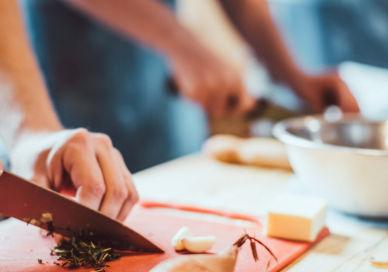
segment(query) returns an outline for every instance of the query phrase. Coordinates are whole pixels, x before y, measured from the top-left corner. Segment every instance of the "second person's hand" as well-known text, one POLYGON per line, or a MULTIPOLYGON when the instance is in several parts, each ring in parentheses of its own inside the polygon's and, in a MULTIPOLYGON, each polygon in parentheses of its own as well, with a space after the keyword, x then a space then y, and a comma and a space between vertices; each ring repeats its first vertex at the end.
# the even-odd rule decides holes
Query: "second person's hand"
POLYGON ((170 56, 170 61, 173 71, 175 80, 182 95, 187 98, 201 105, 211 118, 219 118, 230 115, 237 115, 242 114, 250 110, 255 105, 254 100, 248 93, 242 79, 241 73, 231 65, 214 54, 208 49, 194 41, 191 44, 183 53, 176 51, 173 56, 170 56))
POLYGON ((330 72, 318 75, 304 75, 304 74, 294 78, 294 82, 293 87, 297 95, 298 95, 307 102, 314 112, 321 112, 325 110, 325 108, 331 104, 335 104, 344 112, 359 112, 359 108, 356 100, 347 86, 341 79, 337 73, 333 72, 330 72))

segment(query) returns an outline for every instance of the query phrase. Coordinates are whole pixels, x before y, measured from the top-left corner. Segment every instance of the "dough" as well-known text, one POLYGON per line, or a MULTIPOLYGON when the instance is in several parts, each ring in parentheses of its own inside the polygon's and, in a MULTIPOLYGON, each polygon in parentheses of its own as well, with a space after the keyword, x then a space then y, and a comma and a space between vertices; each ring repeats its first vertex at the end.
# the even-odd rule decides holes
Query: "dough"
POLYGON ((287 170, 291 170, 291 167, 289 163, 284 145, 275 139, 269 138, 251 138, 245 139, 230 135, 215 135, 206 141, 203 148, 203 152, 213 158, 223 162, 232 163, 262 167, 266 167, 279 168, 287 170))
POLYGON ((230 135, 215 135, 206 141, 203 147, 203 152, 211 157, 224 162, 233 163, 239 163, 239 157, 237 153, 238 147, 242 140, 238 137, 230 135))
POLYGON ((237 152, 239 159, 240 163, 249 165, 270 167, 291 170, 291 167, 289 163, 284 145, 278 141, 274 139, 268 138, 251 138, 242 141, 238 148, 237 152))

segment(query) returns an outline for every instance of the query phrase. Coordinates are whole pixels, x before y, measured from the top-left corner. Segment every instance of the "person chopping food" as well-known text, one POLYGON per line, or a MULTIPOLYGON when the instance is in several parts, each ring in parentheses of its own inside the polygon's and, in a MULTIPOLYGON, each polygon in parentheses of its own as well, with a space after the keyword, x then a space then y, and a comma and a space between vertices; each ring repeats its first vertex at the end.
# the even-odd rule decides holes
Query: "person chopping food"
MULTIPOLYGON (((42 186, 58 190, 69 185, 75 188, 78 201, 111 217, 123 220, 131 209, 138 197, 129 172, 120 153, 107 135, 91 132, 84 128, 65 129, 56 115, 47 94, 46 88, 27 41, 19 8, 16 1, 2 1, 1 5, 0 36, 1 104, 1 135, 8 152, 12 171, 42 186)), ((164 92, 156 85, 149 89, 139 87, 138 82, 149 82, 158 77, 159 84, 165 80, 156 70, 147 72, 149 76, 121 82, 122 74, 129 75, 136 70, 137 62, 132 62, 132 54, 126 55, 128 42, 110 34, 109 30, 103 28, 101 36, 87 35, 81 31, 100 27, 58 1, 36 1, 49 9, 40 16, 49 16, 49 20, 68 19, 74 23, 62 24, 63 28, 57 28, 58 24, 35 21, 38 27, 54 27, 60 43, 38 43, 39 37, 33 36, 49 86, 58 103, 67 102, 58 108, 74 117, 78 116, 77 109, 86 112, 86 117, 79 125, 102 129, 107 125, 106 131, 116 136, 119 131, 130 144, 121 147, 127 158, 138 158, 145 160, 183 140, 170 132, 174 130, 173 124, 162 122, 169 120, 164 101, 164 92), (116 108, 123 109, 122 116, 132 116, 126 111, 141 112, 118 126, 117 118, 109 114, 116 108), (108 64, 120 59, 123 65, 105 74, 100 69, 116 67, 108 64), (106 59, 94 51, 92 46, 102 46, 101 52, 107 53, 106 59), (108 101, 110 96, 121 103, 118 107, 108 101), (102 115, 96 114, 96 105, 103 105, 102 115), (65 45, 74 46, 75 51, 68 51, 65 45), (109 77, 104 84, 97 83, 105 77, 109 77), (113 79, 117 79, 118 85, 110 86, 113 79), (137 125, 124 129, 132 121, 137 125), (39 45, 46 46, 43 51, 39 50, 39 45), (80 59, 88 62, 81 64, 77 63, 80 59), (124 89, 124 100, 119 94, 124 89), (77 97, 84 92, 86 97, 77 97), (59 62, 54 60, 58 57, 62 57, 59 62), (78 26, 85 23, 85 28, 78 26)), ((71 5, 111 27, 124 37, 132 37, 157 50, 167 56, 175 79, 183 96, 201 105, 209 115, 216 116, 243 113, 251 108, 254 102, 247 92, 238 73, 204 47, 198 40, 177 21, 172 13, 162 3, 150 1, 118 1, 112 2, 96 1, 71 1, 71 5), (236 102, 231 113, 228 104, 229 97, 234 97, 236 102)), ((289 55, 271 19, 266 2, 260 1, 249 1, 238 4, 232 1, 220 1, 227 13, 275 78, 291 86, 317 110, 322 110, 321 91, 328 88, 334 90, 341 108, 346 111, 356 111, 357 106, 349 91, 335 74, 309 76, 300 70, 289 55)), ((195 127, 199 121, 195 118, 181 120, 181 124, 191 119, 190 126, 195 127)), ((139 60, 145 68, 153 67, 153 60, 143 62, 139 60)), ((182 109, 174 113, 180 118, 184 118, 185 114, 178 114, 182 109)))
POLYGON ((59 190, 70 185, 76 189, 76 197, 79 202, 93 209, 99 210, 106 215, 123 221, 138 198, 137 192, 133 185, 131 174, 127 168, 119 151, 115 149, 109 137, 103 134, 90 132, 84 128, 74 129, 65 129, 57 118, 46 91, 46 87, 34 59, 33 54, 29 46, 17 1, 0 1, 0 112, 0 130, 1 140, 9 154, 10 170, 42 186, 59 190))
MULTIPOLYGON (((62 1, 26 0, 23 5, 33 44, 59 115, 66 126, 87 126, 93 130, 107 132, 122 153, 131 170, 136 171, 198 150, 207 134, 207 121, 201 109, 211 118, 219 118, 226 115, 241 114, 250 110, 255 104, 243 81, 243 75, 221 55, 212 50, 177 19, 171 8, 175 1, 134 0, 104 1, 62 1), (173 78, 184 100, 169 95, 166 82, 169 75, 173 78), (228 106, 228 97, 236 97, 236 106, 231 110, 228 106)), ((209 7, 211 2, 216 2, 220 4, 229 22, 254 52, 258 60, 264 65, 275 80, 290 87, 317 112, 325 107, 321 94, 330 88, 338 98, 338 105, 345 111, 357 111, 357 105, 347 88, 335 73, 310 75, 301 69, 291 57, 272 19, 267 2, 261 1, 194 1, 209 7)))

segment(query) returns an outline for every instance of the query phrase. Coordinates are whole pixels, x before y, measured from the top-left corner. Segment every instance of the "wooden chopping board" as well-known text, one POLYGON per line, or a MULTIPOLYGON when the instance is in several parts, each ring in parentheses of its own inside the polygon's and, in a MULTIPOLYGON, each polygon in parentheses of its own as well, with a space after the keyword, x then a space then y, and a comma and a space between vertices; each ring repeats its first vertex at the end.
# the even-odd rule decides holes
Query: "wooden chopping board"
MULTIPOLYGON (((278 271, 299 257, 313 245, 313 244, 288 241, 263 237, 261 224, 252 222, 207 216, 199 218, 187 212, 162 209, 150 209, 138 206, 126 223, 159 245, 165 250, 165 254, 153 254, 133 256, 126 256, 109 264, 107 271, 134 272, 146 272, 161 261, 178 255, 170 246, 171 237, 183 226, 187 226, 192 229, 195 234, 202 235, 212 234, 218 238, 212 252, 217 252, 228 247, 246 231, 260 239, 269 246, 278 258, 278 262, 272 261, 269 271, 273 272, 278 271)), ((37 271, 46 272, 68 271, 53 264, 56 258, 50 255, 50 249, 56 244, 52 238, 44 236, 39 229, 33 226, 27 226, 22 222, 14 220, 6 223, 0 223, 0 272, 33 272, 37 271), (42 259, 45 264, 39 264, 37 259, 42 259)), ((266 251, 259 247, 260 262, 255 263, 252 258, 248 243, 240 252, 236 271, 244 272, 255 271, 264 271, 270 257, 266 251)), ((322 239, 328 234, 328 230, 324 230, 318 240, 322 239)), ((78 269, 77 271, 92 271, 89 269, 78 269)))

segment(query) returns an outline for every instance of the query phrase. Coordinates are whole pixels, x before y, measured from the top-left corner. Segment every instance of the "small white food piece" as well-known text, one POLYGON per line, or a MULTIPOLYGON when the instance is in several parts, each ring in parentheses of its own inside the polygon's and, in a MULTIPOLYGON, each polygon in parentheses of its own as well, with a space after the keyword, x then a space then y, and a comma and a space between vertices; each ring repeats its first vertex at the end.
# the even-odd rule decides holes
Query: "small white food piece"
POLYGON ((203 253, 211 249, 213 246, 215 242, 216 238, 213 236, 188 236, 190 237, 186 237, 182 240, 184 248, 185 249, 192 253, 203 253))
POLYGON ((178 231, 172 239, 171 243, 175 250, 177 251, 181 251, 185 249, 183 242, 183 239, 191 235, 190 231, 188 227, 182 227, 182 228, 178 230, 178 231))
POLYGON ((191 253, 203 253, 211 249, 215 242, 216 238, 213 236, 193 236, 189 228, 187 227, 181 227, 172 239, 171 243, 175 250, 178 251, 186 250, 191 253))
POLYGON ((315 240, 322 229, 325 225, 327 208, 326 201, 320 198, 309 197, 305 196, 286 194, 278 197, 272 204, 267 214, 267 235, 272 237, 311 242, 315 240))

